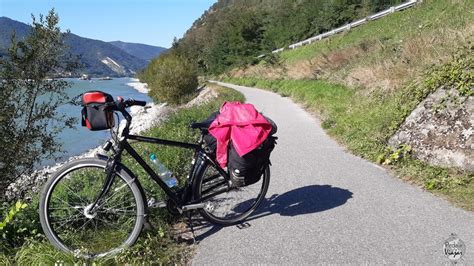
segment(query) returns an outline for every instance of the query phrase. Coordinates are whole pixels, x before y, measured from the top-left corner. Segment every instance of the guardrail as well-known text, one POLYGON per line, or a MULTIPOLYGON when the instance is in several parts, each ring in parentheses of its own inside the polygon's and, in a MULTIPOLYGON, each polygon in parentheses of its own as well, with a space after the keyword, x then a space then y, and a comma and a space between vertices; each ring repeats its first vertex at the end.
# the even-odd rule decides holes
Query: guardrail
MULTIPOLYGON (((390 14, 394 13, 394 12, 403 10, 414 6, 418 3, 422 2, 422 0, 411 0, 397 6, 393 6, 387 9, 372 15, 368 16, 367 17, 353 22, 324 33, 318 35, 299 42, 290 45, 286 47, 281 48, 271 51, 273 54, 281 52, 287 49, 295 49, 304 45, 310 44, 317 41, 324 39, 341 32, 348 31, 354 28, 364 24, 370 21, 379 19, 390 14)), ((265 54, 261 54, 256 58, 260 58, 265 56, 265 54)))

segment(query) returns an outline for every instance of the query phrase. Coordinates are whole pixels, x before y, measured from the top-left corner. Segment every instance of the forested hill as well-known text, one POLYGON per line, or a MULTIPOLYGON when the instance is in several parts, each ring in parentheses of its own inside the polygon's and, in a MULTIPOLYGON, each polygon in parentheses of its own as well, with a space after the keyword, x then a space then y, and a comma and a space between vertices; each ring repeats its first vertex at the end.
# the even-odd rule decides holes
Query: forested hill
MULTIPOLYGON (((78 74, 85 73, 94 76, 132 76, 138 71, 146 67, 151 56, 157 56, 164 48, 138 44, 121 43, 127 47, 120 47, 120 45, 108 43, 103 41, 86 38, 71 33, 66 35, 65 41, 70 48, 72 54, 80 56, 80 60, 83 67, 78 72, 78 74), (144 55, 148 59, 143 58, 144 55)), ((16 32, 16 38, 20 40, 25 37, 29 32, 32 27, 24 23, 13 20, 6 17, 0 17, 0 56, 6 55, 6 49, 10 46, 12 33, 16 32)))
POLYGON ((180 54, 196 61, 201 71, 211 73, 220 73, 232 67, 247 64, 260 54, 318 34, 356 19, 370 14, 387 7, 403 2, 402 0, 350 0, 338 1, 316 0, 274 0, 270 1, 252 0, 220 0, 200 17, 178 42, 174 44, 174 50, 180 54))

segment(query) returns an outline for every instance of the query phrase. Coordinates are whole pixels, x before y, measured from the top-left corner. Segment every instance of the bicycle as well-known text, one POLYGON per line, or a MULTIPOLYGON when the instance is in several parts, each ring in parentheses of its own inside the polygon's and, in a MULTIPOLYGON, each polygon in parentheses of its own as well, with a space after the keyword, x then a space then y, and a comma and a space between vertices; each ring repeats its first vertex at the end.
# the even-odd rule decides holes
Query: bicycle
POLYGON ((203 218, 211 223, 225 226, 239 223, 248 217, 262 202, 268 189, 270 178, 270 162, 263 168, 261 180, 255 184, 245 187, 234 187, 228 172, 220 167, 203 142, 203 138, 208 132, 209 123, 193 123, 189 126, 193 129, 199 129, 201 134, 196 144, 129 134, 132 117, 126 109, 134 105, 145 106, 147 102, 141 101, 119 99, 111 104, 110 108, 115 112, 120 112, 126 121, 126 123, 120 135, 117 125, 117 132, 111 131, 112 138, 106 141, 103 148, 110 156, 101 155, 91 158, 74 160, 61 167, 46 183, 41 193, 39 210, 41 224, 46 236, 54 246, 64 251, 88 258, 105 256, 114 254, 135 243, 144 225, 149 207, 161 207, 166 206, 169 212, 176 214, 197 210, 203 218), (129 141, 144 142, 194 150, 190 173, 181 188, 169 188, 131 145, 129 141), (136 175, 120 162, 123 151, 127 152, 145 171, 165 193, 167 198, 164 204, 149 206, 145 192, 136 175))

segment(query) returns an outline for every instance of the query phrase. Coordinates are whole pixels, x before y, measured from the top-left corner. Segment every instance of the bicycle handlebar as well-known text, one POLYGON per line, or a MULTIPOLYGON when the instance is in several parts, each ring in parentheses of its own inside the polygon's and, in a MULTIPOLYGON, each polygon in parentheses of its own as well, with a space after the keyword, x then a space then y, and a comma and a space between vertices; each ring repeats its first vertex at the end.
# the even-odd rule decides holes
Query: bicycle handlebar
POLYGON ((122 112, 126 110, 124 109, 132 106, 146 106, 146 102, 132 99, 123 100, 123 98, 118 96, 117 101, 113 102, 112 106, 111 106, 115 111, 119 111, 122 112))
POLYGON ((126 121, 126 125, 122 133, 124 135, 128 135, 129 133, 129 128, 131 124, 132 116, 127 112, 126 108, 133 106, 146 106, 146 102, 137 100, 131 99, 124 100, 122 97, 118 97, 116 102, 115 100, 112 108, 116 111, 117 111, 121 112, 124 117, 126 121))
POLYGON ((136 105, 137 106, 146 106, 146 101, 142 101, 131 99, 129 99, 125 101, 127 107, 136 105))

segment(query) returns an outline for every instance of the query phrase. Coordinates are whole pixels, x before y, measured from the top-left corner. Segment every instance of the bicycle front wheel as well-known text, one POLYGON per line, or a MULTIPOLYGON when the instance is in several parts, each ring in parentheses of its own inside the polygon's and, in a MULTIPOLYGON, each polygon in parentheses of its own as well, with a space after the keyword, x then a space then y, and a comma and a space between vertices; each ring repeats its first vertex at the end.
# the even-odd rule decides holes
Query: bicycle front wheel
POLYGON ((230 191, 206 198, 212 194, 227 186, 223 183, 224 177, 215 169, 209 164, 206 163, 198 174, 196 181, 197 181, 194 193, 196 199, 201 200, 206 204, 205 208, 199 210, 201 215, 210 222, 226 226, 236 224, 247 218, 262 202, 268 189, 270 180, 270 171, 269 166, 266 167, 259 181, 251 185, 232 189, 230 191))
POLYGON ((91 211, 91 206, 102 189, 106 176, 106 161, 98 159, 81 159, 69 163, 62 167, 46 184, 43 189, 40 200, 40 221, 45 234, 52 244, 63 251, 72 252, 77 256, 89 258, 94 257, 100 257, 116 253, 124 248, 133 244, 139 236, 144 220, 145 209, 141 191, 136 183, 121 167, 117 167, 113 184, 109 191, 97 205, 95 211, 91 211))

